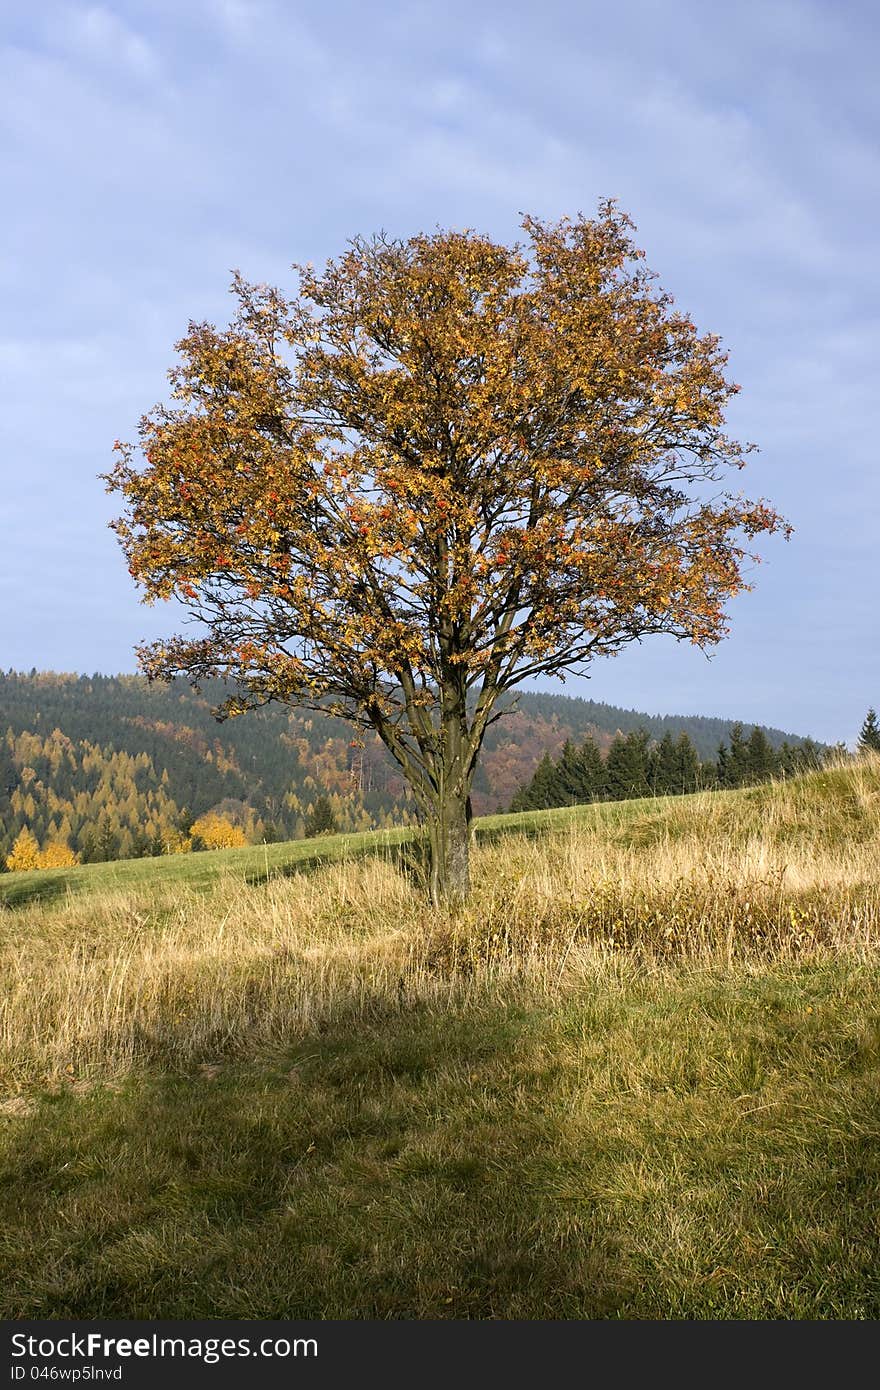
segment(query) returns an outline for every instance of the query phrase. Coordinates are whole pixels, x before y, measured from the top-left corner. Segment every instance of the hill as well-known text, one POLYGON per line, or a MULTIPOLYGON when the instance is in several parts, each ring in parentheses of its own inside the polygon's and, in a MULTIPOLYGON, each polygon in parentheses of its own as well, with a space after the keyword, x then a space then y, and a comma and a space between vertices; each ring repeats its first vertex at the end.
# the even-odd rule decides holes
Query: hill
POLYGON ((419 885, 418 846, 401 831, 305 846, 299 843, 4 877, 3 893, 25 884, 40 895, 0 912, 0 962, 7 988, 0 1037, 0 1218, 4 1227, 0 1312, 7 1317, 876 1319, 880 1312, 875 1221, 880 1185, 878 978, 880 762, 867 760, 771 786, 484 819, 478 826, 474 902, 456 917, 432 912, 419 885))
MULTIPOLYGON (((0 860, 6 856, 23 825, 31 828, 40 844, 56 841, 68 844, 84 861, 123 858, 176 849, 194 820, 217 807, 251 842, 302 837, 315 799, 326 796, 337 829, 351 832, 415 823, 414 808, 399 773, 376 738, 354 747, 350 727, 336 718, 275 706, 218 725, 210 710, 222 697, 222 686, 210 683, 199 695, 182 682, 157 687, 136 676, 71 675, 33 672, 0 674, 0 860)), ((556 757, 567 739, 580 743, 589 733, 606 749, 616 733, 644 727, 654 739, 687 732, 701 757, 713 758, 719 742, 730 735, 732 721, 689 716, 654 716, 578 698, 531 692, 521 694, 516 708, 490 729, 473 792, 477 814, 508 807, 516 790, 531 777, 545 752, 556 757)), ((770 728, 766 732, 774 746, 798 738, 770 728)))

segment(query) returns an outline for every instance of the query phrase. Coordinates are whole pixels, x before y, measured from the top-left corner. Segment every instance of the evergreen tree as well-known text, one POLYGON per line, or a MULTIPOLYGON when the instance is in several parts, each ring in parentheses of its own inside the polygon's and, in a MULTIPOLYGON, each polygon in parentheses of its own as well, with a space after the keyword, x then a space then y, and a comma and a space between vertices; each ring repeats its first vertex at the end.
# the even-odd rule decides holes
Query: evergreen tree
POLYGON ((577 750, 570 740, 566 740, 556 767, 555 789, 559 798, 554 804, 561 805, 571 805, 582 804, 591 800, 593 795, 593 782, 587 775, 587 769, 582 758, 582 750, 577 750))
POLYGON ((648 794, 647 771, 648 735, 644 728, 623 736, 619 734, 612 743, 605 766, 605 779, 606 793, 610 799, 619 800, 640 797, 648 794))
POLYGON ((778 765, 780 773, 784 777, 792 775, 796 770, 796 750, 793 749, 788 740, 784 740, 777 751, 778 765))
POLYGON ((559 786, 556 766, 550 756, 549 752, 545 752, 527 789, 527 805, 520 808, 533 810, 548 809, 559 804, 559 786))
POLYGON ((868 711, 860 731, 858 742, 858 748, 860 752, 880 752, 880 725, 875 709, 871 707, 868 711))
POLYGON ((99 826, 96 844, 96 853, 99 861, 104 862, 112 860, 118 857, 119 845, 119 838, 110 823, 109 818, 104 817, 99 826))
POLYGON ((821 747, 811 738, 805 738, 797 750, 799 771, 812 771, 821 768, 823 761, 823 755, 821 747))
POLYGON ((749 780, 749 756, 748 745, 745 739, 743 725, 737 721, 731 728, 730 737, 730 745, 727 763, 725 785, 734 788, 742 786, 749 780))
POLYGON ((304 832, 304 838, 312 838, 325 834, 334 834, 337 830, 337 823, 330 800, 326 795, 321 794, 316 797, 306 818, 304 832))
POLYGON ((730 778, 730 756, 726 743, 722 742, 718 745, 716 764, 716 774, 718 787, 723 788, 727 788, 731 785, 730 778))
POLYGON ((747 743, 748 781, 753 782, 762 782, 770 779, 778 769, 779 763, 772 746, 761 728, 755 725, 747 743))
POLYGON ((677 794, 681 789, 676 750, 671 732, 667 730, 657 745, 651 752, 649 762, 649 783, 654 794, 659 795, 677 794))
POLYGON ((675 774, 678 792, 685 794, 695 792, 703 783, 702 767, 695 747, 686 733, 682 733, 675 746, 676 770, 675 774))
POLYGON ((605 766, 599 748, 591 735, 585 739, 578 752, 579 776, 582 793, 582 801, 586 803, 600 799, 604 793, 605 766))

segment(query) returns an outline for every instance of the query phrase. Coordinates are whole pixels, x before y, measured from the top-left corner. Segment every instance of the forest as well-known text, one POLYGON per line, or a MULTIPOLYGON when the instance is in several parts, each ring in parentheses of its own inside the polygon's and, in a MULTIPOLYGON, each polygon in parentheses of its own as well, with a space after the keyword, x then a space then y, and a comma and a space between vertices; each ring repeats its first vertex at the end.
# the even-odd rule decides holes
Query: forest
MULTIPOLYGON (((350 727, 335 718, 276 704, 220 724, 211 713, 227 692, 219 682, 207 682, 199 693, 182 681, 149 684, 143 677, 0 672, 0 861, 9 869, 61 866, 307 837, 328 830, 355 831, 416 824, 416 811, 401 777, 377 739, 352 740, 350 727)), ((703 717, 653 716, 601 703, 547 693, 528 692, 489 730, 473 796, 478 815, 513 807, 526 809, 714 785, 740 785, 740 732, 730 721, 703 717), (571 784, 573 750, 599 761, 587 779, 581 755, 577 786, 571 784), (731 749, 730 770, 718 767, 719 746, 727 741, 731 749)), ((759 753, 770 776, 800 749, 809 766, 819 746, 776 729, 760 729, 749 737, 750 758, 759 753)))

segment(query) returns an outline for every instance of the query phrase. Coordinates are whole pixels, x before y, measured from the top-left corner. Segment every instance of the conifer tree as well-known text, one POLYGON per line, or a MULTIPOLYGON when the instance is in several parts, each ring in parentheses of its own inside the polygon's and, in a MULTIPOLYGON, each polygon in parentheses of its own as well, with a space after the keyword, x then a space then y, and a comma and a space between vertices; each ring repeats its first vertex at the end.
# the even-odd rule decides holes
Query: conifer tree
POLYGON ((332 805, 328 797, 324 794, 319 794, 315 799, 306 817, 304 832, 304 838, 312 838, 325 834, 335 834, 338 828, 332 805))
POLYGON ((747 780, 755 783, 765 781, 772 777, 778 769, 779 762, 769 741, 760 726, 754 726, 747 744, 747 780))
POLYGON ((605 774, 606 792, 610 799, 619 800, 639 797, 648 794, 647 771, 647 756, 648 734, 643 730, 636 730, 625 736, 618 734, 612 744, 606 761, 605 774))
POLYGON ((743 786, 749 779, 749 757, 747 741, 744 736, 743 724, 737 722, 731 727, 729 752, 726 770, 726 785, 733 788, 743 786))
POLYGON ((859 734, 858 747, 860 752, 880 752, 880 726, 876 712, 872 706, 868 711, 859 734))
POLYGON ((675 745, 676 775, 677 789, 684 794, 695 792, 703 784, 702 768, 697 751, 687 733, 683 732, 675 745))
POLYGON ((560 793, 558 771, 555 763, 548 752, 545 753, 535 772, 531 786, 531 797, 532 809, 550 809, 560 805, 560 793))
POLYGON ((38 868, 54 868, 75 866, 78 862, 77 856, 68 845, 59 840, 53 840, 48 843, 38 858, 38 868))
POLYGON ((579 773, 584 803, 600 799, 604 792, 605 766, 599 749, 592 736, 588 736, 582 744, 578 754, 580 769, 579 773))
POLYGON ((590 798, 584 795, 581 764, 578 752, 568 738, 564 744, 556 768, 555 787, 558 798, 555 805, 577 805, 590 798))
POLYGON ((823 764, 823 750, 812 738, 807 738, 802 741, 797 750, 798 756, 798 771, 810 771, 819 769, 823 764))
POLYGON ((667 730, 651 755, 649 781, 654 795, 665 795, 678 793, 681 789, 680 780, 678 773, 678 760, 672 734, 667 730))
POLYGON ((732 785, 730 778, 730 754, 727 746, 723 741, 718 745, 716 764, 717 786, 726 789, 732 785))

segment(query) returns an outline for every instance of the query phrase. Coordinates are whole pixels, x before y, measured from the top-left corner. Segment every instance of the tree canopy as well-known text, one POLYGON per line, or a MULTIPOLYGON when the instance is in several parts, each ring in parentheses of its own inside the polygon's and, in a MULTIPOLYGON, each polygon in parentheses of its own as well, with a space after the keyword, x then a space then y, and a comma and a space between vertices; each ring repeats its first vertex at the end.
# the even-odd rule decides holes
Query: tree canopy
POLYGON ((766 502, 751 502, 718 486, 749 450, 724 434, 724 409, 738 387, 725 376, 727 354, 655 285, 623 212, 606 202, 595 219, 524 220, 525 243, 509 247, 470 231, 356 240, 321 272, 300 266, 294 296, 235 277, 236 314, 228 329, 191 323, 172 373, 173 403, 156 407, 141 422, 138 447, 121 443, 107 484, 124 498, 125 514, 114 523, 133 575, 149 600, 177 597, 199 621, 200 631, 140 648, 140 662, 150 676, 230 677, 233 685, 220 713, 235 714, 273 699, 331 711, 378 733, 406 775, 431 832, 434 899, 466 896, 469 791, 483 739, 500 696, 528 677, 588 670, 593 660, 655 632, 709 646, 725 634, 725 601, 744 588, 751 539, 786 525, 766 502))

